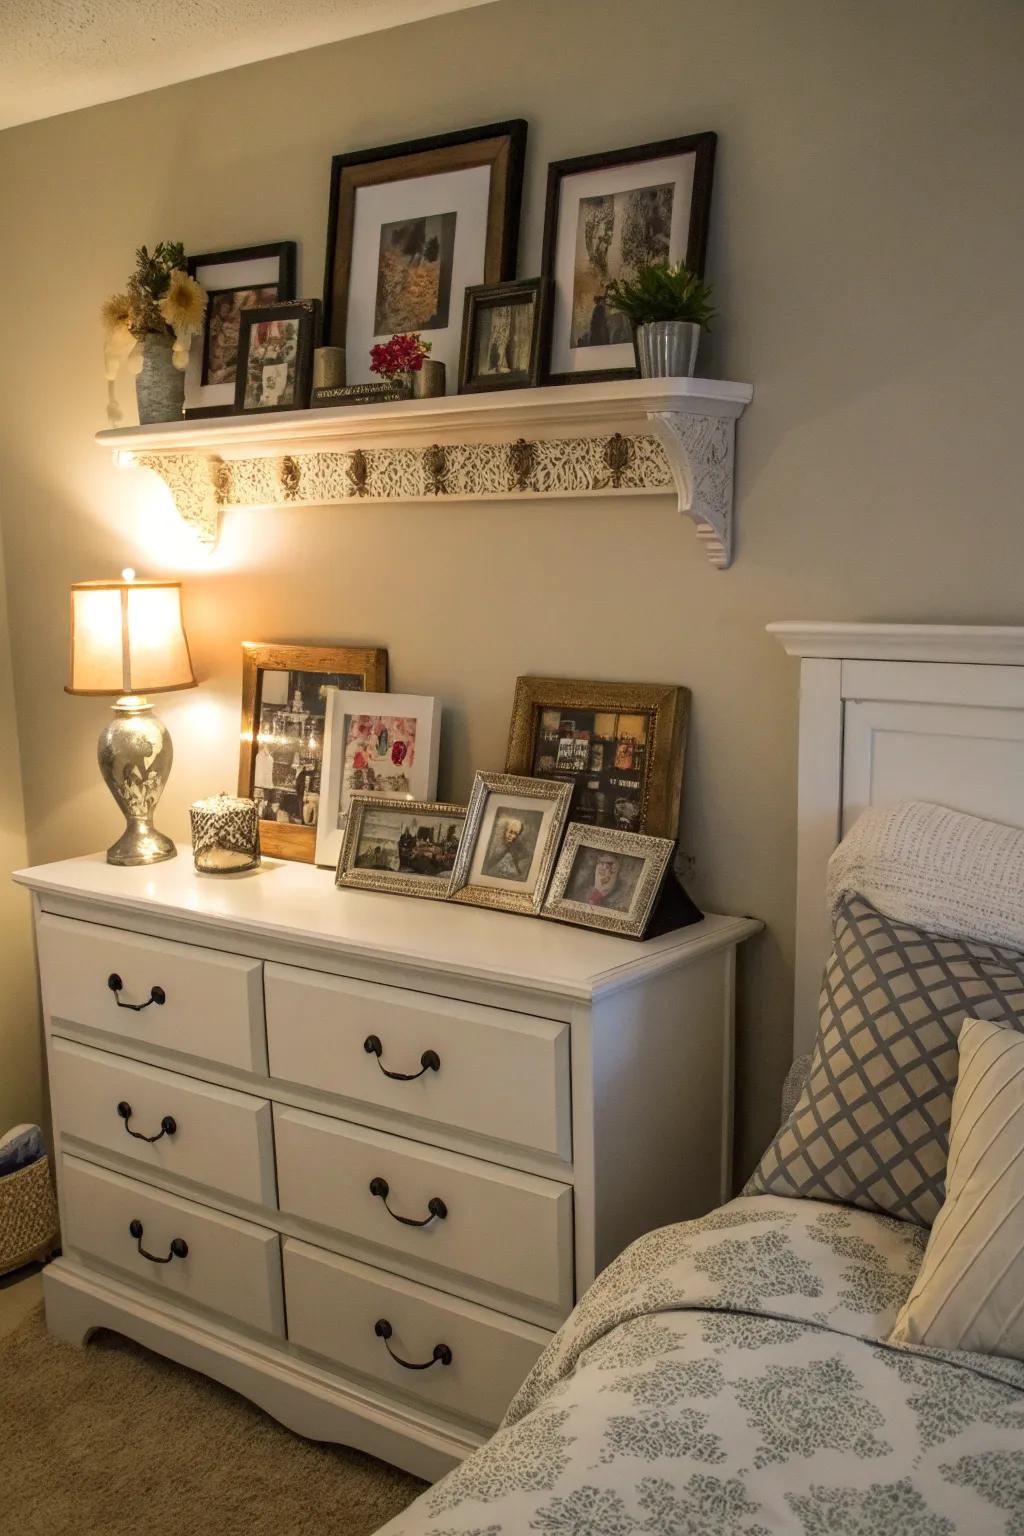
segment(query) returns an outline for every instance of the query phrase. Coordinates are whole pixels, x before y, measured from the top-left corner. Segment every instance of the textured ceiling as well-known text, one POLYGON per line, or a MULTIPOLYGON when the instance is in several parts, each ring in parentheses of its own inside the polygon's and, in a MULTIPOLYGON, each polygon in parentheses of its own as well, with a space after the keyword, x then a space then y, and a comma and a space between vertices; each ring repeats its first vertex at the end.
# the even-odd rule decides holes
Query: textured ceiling
POLYGON ((205 74, 484 3, 490 0, 283 0, 177 0, 174 5, 149 0, 0 0, 0 128, 135 94, 205 74))

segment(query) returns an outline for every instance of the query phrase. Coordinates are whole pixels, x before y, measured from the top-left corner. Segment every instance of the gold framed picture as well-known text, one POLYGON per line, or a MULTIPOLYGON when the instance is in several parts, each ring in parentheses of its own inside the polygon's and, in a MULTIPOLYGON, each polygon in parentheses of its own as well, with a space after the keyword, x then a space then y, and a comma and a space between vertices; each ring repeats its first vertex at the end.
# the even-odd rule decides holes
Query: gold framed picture
POLYGON ((467 814, 467 807, 443 802, 409 800, 399 797, 386 798, 364 793, 353 793, 336 874, 336 885, 444 900, 447 896, 467 814))
POLYGON ((314 863, 328 690, 383 691, 387 685, 387 650, 378 647, 329 647, 243 642, 242 707, 238 794, 255 800, 260 823, 260 845, 265 855, 314 863))
POLYGON ((450 900, 526 914, 539 914, 566 823, 572 791, 568 784, 507 774, 476 773, 462 838, 454 868, 449 895, 450 900))
POLYGON ((561 781, 573 787, 572 822, 674 839, 677 833, 691 692, 685 687, 660 684, 607 683, 526 676, 517 679, 506 759, 506 773, 561 781))
POLYGON ((675 845, 673 840, 574 824, 570 826, 542 909, 542 916, 639 939, 643 937, 668 870, 675 845))

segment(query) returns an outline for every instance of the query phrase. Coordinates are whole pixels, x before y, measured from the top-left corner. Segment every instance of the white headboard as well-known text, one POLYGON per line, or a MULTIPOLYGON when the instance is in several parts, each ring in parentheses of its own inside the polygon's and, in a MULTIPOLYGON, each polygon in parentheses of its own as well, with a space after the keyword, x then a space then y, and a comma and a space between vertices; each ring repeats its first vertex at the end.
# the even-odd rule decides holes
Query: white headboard
POLYGON ((794 1054, 809 1050, 814 1038, 822 968, 831 943, 824 888, 827 861, 839 839, 864 809, 914 797, 1017 826, 1024 826, 1024 628, 850 624, 793 621, 768 625, 790 655, 801 657, 798 780, 798 847, 794 1022, 794 1054))

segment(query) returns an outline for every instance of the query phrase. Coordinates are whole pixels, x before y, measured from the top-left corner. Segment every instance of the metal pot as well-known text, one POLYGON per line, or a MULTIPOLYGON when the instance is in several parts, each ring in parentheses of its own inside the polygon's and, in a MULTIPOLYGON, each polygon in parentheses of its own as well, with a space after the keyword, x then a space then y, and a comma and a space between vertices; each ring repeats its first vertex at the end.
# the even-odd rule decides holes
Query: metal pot
POLYGON ((423 360, 420 369, 411 374, 413 398, 431 398, 444 396, 446 392, 446 363, 427 358, 423 360))
POLYGON ((694 374, 701 328, 696 322, 676 321, 656 321, 639 325, 636 329, 636 352, 641 377, 690 377, 694 374))
POLYGON ((139 424, 147 424, 179 419, 183 416, 185 384, 184 372, 176 368, 172 361, 173 337, 150 333, 143 338, 143 364, 135 382, 139 424))

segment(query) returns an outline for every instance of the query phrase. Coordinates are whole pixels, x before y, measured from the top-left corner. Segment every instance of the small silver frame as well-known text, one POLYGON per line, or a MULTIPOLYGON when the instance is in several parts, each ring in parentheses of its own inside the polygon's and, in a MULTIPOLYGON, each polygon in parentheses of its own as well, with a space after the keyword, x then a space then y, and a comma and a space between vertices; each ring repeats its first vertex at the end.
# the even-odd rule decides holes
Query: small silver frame
POLYGON ((573 785, 556 781, 494 772, 478 772, 475 777, 462 838, 453 872, 449 895, 449 900, 521 914, 539 915, 555 863, 569 811, 573 785), (532 893, 471 884, 470 877, 476 847, 484 822, 488 801, 496 794, 534 799, 555 806, 544 839, 536 882, 532 893))
POLYGON ((542 916, 637 939, 643 937, 667 873, 675 846, 673 840, 613 829, 574 823, 569 828, 548 893, 543 904, 542 916), (565 894, 578 853, 582 846, 643 859, 645 863, 628 913, 618 913, 595 906, 566 899, 565 894))
POLYGON ((356 792, 352 795, 341 849, 336 870, 335 883, 338 888, 355 888, 445 901, 451 888, 452 877, 444 879, 421 875, 354 867, 353 863, 359 844, 364 817, 368 810, 394 811, 400 814, 430 814, 461 821, 460 853, 466 835, 467 807, 447 802, 409 800, 397 797, 384 797, 356 792))

